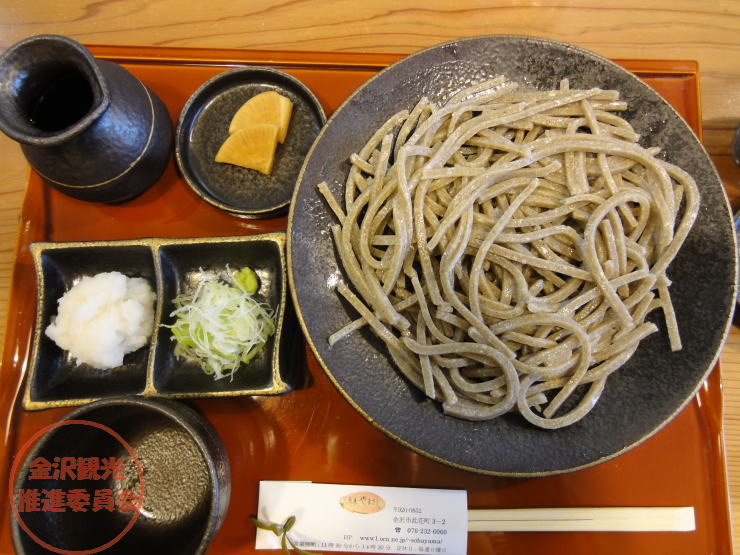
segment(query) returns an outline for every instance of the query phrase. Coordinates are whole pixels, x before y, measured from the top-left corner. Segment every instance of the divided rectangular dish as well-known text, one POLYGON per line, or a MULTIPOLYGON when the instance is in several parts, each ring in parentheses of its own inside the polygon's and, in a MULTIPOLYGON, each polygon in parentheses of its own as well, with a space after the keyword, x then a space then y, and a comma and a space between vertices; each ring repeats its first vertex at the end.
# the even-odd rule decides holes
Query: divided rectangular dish
POLYGON ((37 297, 38 303, 28 381, 23 400, 24 408, 31 410, 83 404, 101 398, 122 395, 135 395, 169 397, 208 397, 246 395, 279 394, 290 390, 281 339, 284 322, 287 286, 285 268, 285 235, 282 231, 251 236, 178 239, 151 238, 130 240, 76 242, 37 242, 30 246, 37 278, 37 297), (261 352, 230 378, 215 380, 201 370, 197 362, 179 359, 174 354, 175 343, 168 325, 172 324, 173 299, 180 293, 192 291, 200 273, 223 276, 248 265, 257 273, 261 285, 256 296, 275 309, 276 331, 261 352), (122 366, 107 370, 96 369, 87 364, 77 364, 71 355, 57 346, 44 332, 56 313, 58 300, 81 276, 117 271, 129 277, 141 277, 148 281, 157 295, 154 330, 149 345, 127 355, 122 366))

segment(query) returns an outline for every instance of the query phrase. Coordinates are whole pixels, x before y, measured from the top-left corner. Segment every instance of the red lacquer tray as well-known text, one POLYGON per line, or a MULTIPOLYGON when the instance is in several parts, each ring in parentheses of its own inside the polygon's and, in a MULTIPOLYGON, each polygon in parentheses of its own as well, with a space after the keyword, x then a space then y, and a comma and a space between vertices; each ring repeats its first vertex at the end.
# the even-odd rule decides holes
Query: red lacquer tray
MULTIPOLYGON (((469 554, 528 554, 532 553, 587 554, 730 554, 732 549, 722 434, 722 401, 719 370, 715 370, 697 396, 677 418, 650 440, 617 459, 574 473, 534 479, 499 478, 468 473, 432 462, 402 447, 371 426, 345 402, 326 377, 309 351, 291 363, 301 367, 306 378, 297 390, 284 396, 201 400, 190 402, 216 427, 228 451, 233 479, 229 513, 209 552, 216 554, 253 553, 255 531, 248 517, 256 512, 259 480, 309 480, 318 482, 467 489, 470 508, 605 506, 695 506, 697 531, 688 533, 470 533, 469 554)), ((252 221, 233 218, 199 199, 182 181, 172 162, 159 182, 141 197, 121 206, 91 205, 70 199, 44 187, 35 173, 30 176, 21 218, 0 379, 0 415, 3 433, 2 476, 7 477, 16 453, 32 434, 65 414, 66 409, 26 412, 20 407, 23 378, 28 362, 35 308, 35 278, 28 247, 32 241, 106 240, 152 236, 175 237, 227 236, 285 229, 286 218, 252 221)), ((303 53, 92 46, 95 56, 122 63, 164 99, 175 122, 189 95, 209 77, 228 68, 243 65, 265 65, 279 68, 302 80, 316 95, 330 115, 350 92, 399 56, 337 53, 303 53)), ((624 61, 619 62, 640 76, 661 93, 699 132, 698 69, 693 61, 624 61)), ((9 504, 3 501, 0 525, 0 553, 11 553, 9 504)), ((3 496, 7 500, 7 481, 2 481, 3 496)))

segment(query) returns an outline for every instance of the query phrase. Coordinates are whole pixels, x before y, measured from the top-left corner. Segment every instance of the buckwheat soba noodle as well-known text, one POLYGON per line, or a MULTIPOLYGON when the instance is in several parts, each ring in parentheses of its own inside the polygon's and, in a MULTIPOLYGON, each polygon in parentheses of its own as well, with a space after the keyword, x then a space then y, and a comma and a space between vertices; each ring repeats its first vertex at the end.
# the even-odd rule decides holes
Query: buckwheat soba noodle
POLYGON ((501 77, 464 89, 439 108, 423 98, 412 110, 397 113, 378 129, 362 149, 353 156, 342 199, 334 196, 325 182, 318 186, 338 220, 331 230, 347 282, 336 287, 360 317, 328 338, 331 345, 366 324, 380 337, 401 373, 429 397, 438 400, 447 414, 464 419, 487 420, 515 410, 534 425, 550 429, 569 425, 584 417, 596 403, 609 376, 633 355, 641 340, 658 329, 646 316, 657 308, 663 313, 672 350, 682 348, 665 273, 698 215, 699 195, 695 182, 684 170, 657 158, 658 148, 641 148, 638 134, 617 113, 627 108, 614 90, 572 90, 564 80, 557 90, 532 93, 501 77))

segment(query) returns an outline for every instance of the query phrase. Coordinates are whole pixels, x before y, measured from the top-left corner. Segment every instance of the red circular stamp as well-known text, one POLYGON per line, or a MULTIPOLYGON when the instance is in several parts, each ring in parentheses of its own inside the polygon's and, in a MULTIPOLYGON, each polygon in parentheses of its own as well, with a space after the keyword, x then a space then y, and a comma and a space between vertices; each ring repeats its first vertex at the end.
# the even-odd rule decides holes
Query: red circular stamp
MULTIPOLYGON (((86 420, 65 420, 48 425, 38 431, 25 443, 17 454, 11 469, 9 481, 9 497, 13 514, 19 525, 32 540, 47 550, 64 555, 78 555, 99 553, 117 543, 134 525, 143 507, 144 491, 144 478, 142 465, 131 446, 114 430, 100 423, 86 420), (97 489, 93 491, 77 488, 68 489, 54 488, 40 490, 32 488, 14 490, 18 470, 26 454, 41 436, 61 426, 91 426, 107 433, 122 445, 136 467, 139 481, 139 492, 124 488, 116 494, 110 489, 97 489), (124 528, 114 537, 100 546, 91 549, 77 550, 64 549, 50 544, 33 532, 23 519, 23 514, 40 511, 63 512, 69 510, 77 513, 105 511, 131 512, 131 517, 124 528)), ((50 461, 41 456, 29 462, 29 482, 35 479, 54 480, 123 480, 123 458, 109 457, 55 457, 50 461)))

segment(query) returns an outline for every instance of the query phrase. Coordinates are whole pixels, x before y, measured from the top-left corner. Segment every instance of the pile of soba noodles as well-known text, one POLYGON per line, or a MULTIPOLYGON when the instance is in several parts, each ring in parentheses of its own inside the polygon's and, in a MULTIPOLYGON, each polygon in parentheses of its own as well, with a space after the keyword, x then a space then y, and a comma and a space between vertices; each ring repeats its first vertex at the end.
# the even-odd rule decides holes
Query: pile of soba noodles
POLYGON ((438 400, 447 414, 470 420, 489 420, 514 409, 535 426, 551 429, 566 426, 584 417, 597 401, 609 376, 630 358, 642 340, 658 328, 645 317, 656 308, 663 313, 672 349, 681 347, 666 271, 695 221, 700 201, 696 184, 685 171, 656 157, 658 149, 640 147, 638 134, 617 113, 627 108, 614 90, 571 90, 566 80, 553 92, 526 91, 500 77, 461 91, 439 108, 423 98, 413 109, 393 115, 352 158, 343 198, 334 196, 325 182, 318 186, 339 222, 331 229, 347 282, 336 288, 358 312, 358 319, 329 337, 331 345, 366 324, 382 339, 401 373, 432 399, 438 400))

